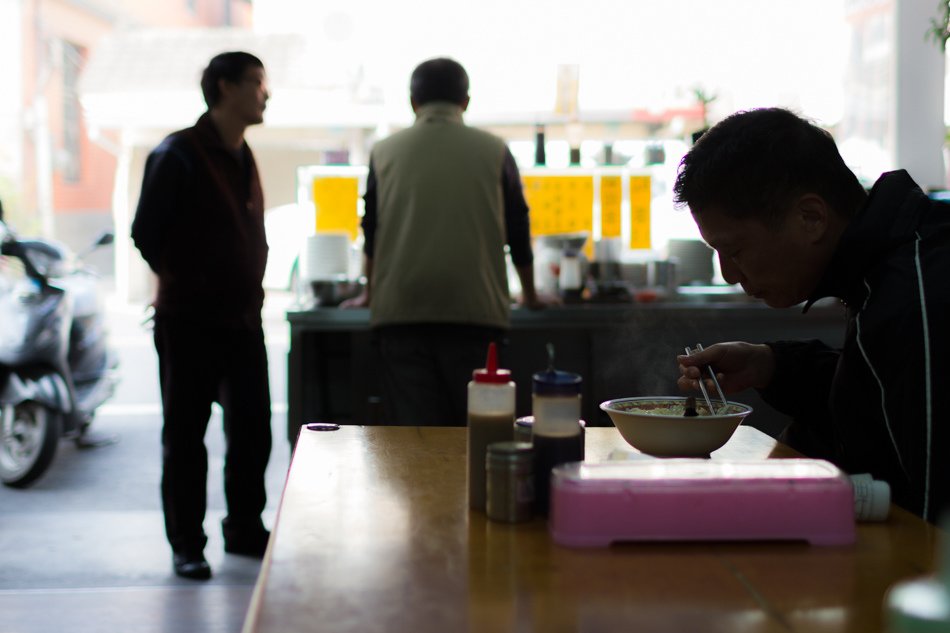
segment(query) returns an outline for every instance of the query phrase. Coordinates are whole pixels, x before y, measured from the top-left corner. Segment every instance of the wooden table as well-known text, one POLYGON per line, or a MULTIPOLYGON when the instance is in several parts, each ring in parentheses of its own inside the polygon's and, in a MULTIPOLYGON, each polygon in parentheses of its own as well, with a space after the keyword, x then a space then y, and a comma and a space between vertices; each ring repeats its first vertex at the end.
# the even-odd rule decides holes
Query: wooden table
MULTIPOLYGON (((372 631, 451 632, 540 631, 801 632, 848 631, 868 633, 882 630, 882 601, 887 588, 899 580, 923 575, 933 569, 937 528, 896 507, 887 523, 859 524, 857 544, 845 547, 821 547, 798 543, 630 543, 602 549, 570 549, 553 544, 542 519, 515 525, 496 523, 467 509, 465 452, 466 437, 464 428, 347 427, 327 432, 302 431, 291 466, 274 531, 245 624, 245 633, 322 631, 367 633, 372 631)), ((713 458, 790 457, 792 452, 758 430, 743 426, 713 458)), ((588 428, 587 460, 602 461, 615 449, 630 449, 614 428, 588 428)))

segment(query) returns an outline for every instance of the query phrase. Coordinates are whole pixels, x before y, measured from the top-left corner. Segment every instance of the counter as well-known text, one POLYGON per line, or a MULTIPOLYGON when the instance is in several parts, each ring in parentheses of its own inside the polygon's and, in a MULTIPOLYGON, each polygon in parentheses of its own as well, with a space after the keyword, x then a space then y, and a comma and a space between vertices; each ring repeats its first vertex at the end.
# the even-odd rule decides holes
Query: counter
MULTIPOLYGON (((466 432, 464 428, 348 427, 328 432, 302 431, 292 460, 277 519, 245 623, 244 633, 288 633, 323 630, 339 633, 381 631, 421 633, 455 631, 616 631, 756 633, 802 631, 825 633, 882 631, 882 598, 893 583, 932 571, 936 540, 941 533, 931 525, 894 506, 887 522, 858 524, 856 544, 845 546, 811 546, 802 542, 628 543, 605 548, 575 549, 554 545, 543 519, 515 525, 489 522, 482 513, 468 511, 466 489, 466 432)), ((740 426, 733 438, 711 458, 783 458, 796 454, 752 427, 740 426)), ((614 428, 589 428, 586 435, 587 460, 600 462, 618 448, 630 450, 614 428)))
MULTIPOLYGON (((557 368, 583 375, 582 414, 590 426, 610 425, 609 419, 598 408, 599 402, 625 396, 678 394, 675 357, 687 345, 733 340, 756 342, 781 339, 818 338, 833 346, 843 341, 845 321, 843 308, 837 303, 818 305, 803 315, 800 308, 772 309, 760 303, 742 302, 702 303, 659 302, 650 304, 591 304, 558 306, 538 311, 514 308, 507 342, 500 351, 502 365, 511 369, 518 388, 517 415, 530 415, 531 374, 547 366, 546 343, 555 343, 557 368)), ((380 398, 376 373, 376 355, 369 326, 369 311, 328 308, 287 312, 292 342, 288 356, 288 440, 292 445, 301 424, 318 421, 380 425, 380 398)), ((733 398, 755 408, 749 423, 773 436, 779 433, 789 420, 763 403, 754 391, 733 398)))

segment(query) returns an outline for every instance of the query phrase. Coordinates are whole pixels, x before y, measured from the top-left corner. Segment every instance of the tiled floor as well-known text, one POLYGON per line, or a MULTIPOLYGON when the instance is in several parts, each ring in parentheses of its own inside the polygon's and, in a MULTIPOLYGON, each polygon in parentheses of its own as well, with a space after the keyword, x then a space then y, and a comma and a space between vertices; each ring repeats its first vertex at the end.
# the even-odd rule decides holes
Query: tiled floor
MULTIPOLYGON (((122 359, 123 380, 115 397, 101 412, 95 424, 98 432, 115 435, 119 442, 99 449, 78 450, 69 442, 62 442, 51 470, 32 487, 23 491, 0 487, 0 633, 211 633, 240 631, 259 568, 259 560, 224 554, 219 524, 224 512, 221 466, 223 440, 219 414, 215 414, 209 426, 209 504, 205 527, 210 539, 205 553, 215 574, 210 582, 187 581, 172 574, 169 549, 164 537, 158 487, 160 471, 159 437, 161 424, 154 356, 149 332, 139 327, 140 309, 112 305, 110 327, 122 359)), ((272 525, 289 460, 289 450, 285 438, 285 375, 287 339, 280 309, 273 309, 269 315, 268 340, 274 408, 274 447, 267 477, 269 499, 264 523, 272 525)))
POLYGON ((5 633, 47 632, 52 633, 161 633, 184 632, 227 633, 240 631, 253 587, 246 585, 207 585, 199 587, 124 587, 92 589, 0 591, 0 626, 5 633))

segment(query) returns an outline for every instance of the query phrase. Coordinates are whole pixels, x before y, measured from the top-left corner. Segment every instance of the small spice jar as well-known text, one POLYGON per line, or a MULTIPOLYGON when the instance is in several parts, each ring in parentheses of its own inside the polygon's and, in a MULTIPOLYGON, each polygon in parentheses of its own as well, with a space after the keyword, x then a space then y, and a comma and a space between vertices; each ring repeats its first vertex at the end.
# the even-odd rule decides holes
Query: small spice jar
POLYGON ((513 429, 514 441, 519 442, 526 442, 530 443, 532 440, 534 419, 533 416, 525 416, 517 418, 515 421, 513 429))
POLYGON ((529 442, 497 442, 488 445, 486 456, 487 484, 486 497, 486 514, 490 520, 512 523, 530 520, 533 515, 534 492, 533 473, 533 449, 529 442))

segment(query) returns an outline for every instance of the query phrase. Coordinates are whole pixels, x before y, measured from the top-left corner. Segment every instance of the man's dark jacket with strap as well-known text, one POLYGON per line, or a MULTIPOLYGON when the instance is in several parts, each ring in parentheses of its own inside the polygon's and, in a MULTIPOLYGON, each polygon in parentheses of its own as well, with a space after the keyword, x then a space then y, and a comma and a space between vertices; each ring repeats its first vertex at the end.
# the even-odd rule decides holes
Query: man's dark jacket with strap
POLYGON ((826 437, 832 459, 851 474, 866 472, 891 484, 894 502, 934 522, 950 507, 950 253, 950 206, 930 200, 904 170, 884 174, 872 188, 867 204, 846 229, 830 265, 806 308, 822 297, 838 297, 847 307, 847 329, 843 348, 836 351, 817 341, 770 343, 777 359, 777 371, 769 388, 761 391, 765 401, 795 418, 794 426, 801 425, 826 437))
POLYGON ((235 151, 224 144, 209 114, 205 113, 193 127, 170 134, 148 157, 139 204, 132 226, 132 239, 159 280, 155 306, 157 315, 240 328, 260 326, 264 294, 262 284, 268 249, 264 229, 263 197, 257 167, 249 147, 244 143, 241 151, 235 151))

